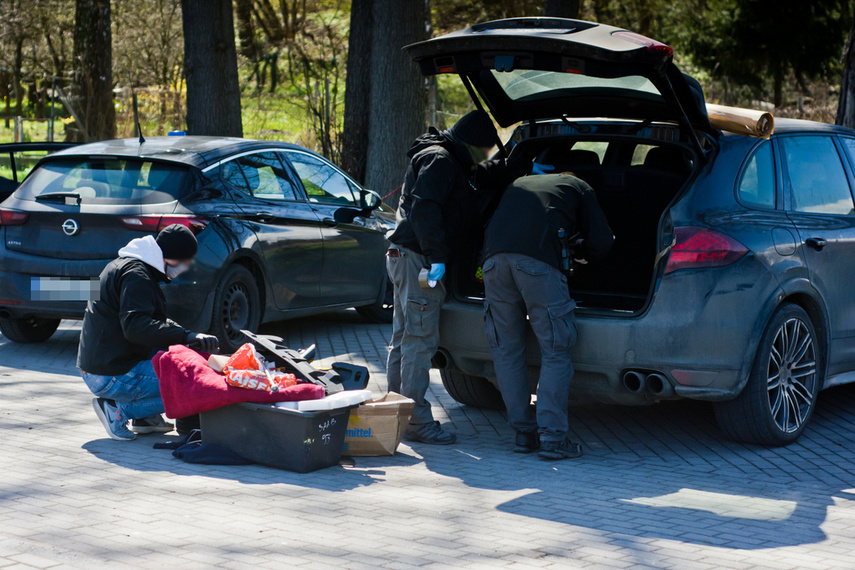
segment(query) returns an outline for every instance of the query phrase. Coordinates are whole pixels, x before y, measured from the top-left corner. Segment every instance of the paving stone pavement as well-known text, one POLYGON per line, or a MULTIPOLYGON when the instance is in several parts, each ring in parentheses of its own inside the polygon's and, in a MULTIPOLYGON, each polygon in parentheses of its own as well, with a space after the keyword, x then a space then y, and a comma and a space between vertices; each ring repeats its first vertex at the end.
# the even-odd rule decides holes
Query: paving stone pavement
MULTIPOLYGON (((578 460, 551 463, 509 452, 512 437, 501 413, 463 408, 447 397, 435 372, 431 394, 438 417, 459 433, 459 442, 451 447, 403 446, 394 458, 357 458, 353 464, 302 475, 256 466, 229 467, 189 465, 150 445, 169 436, 146 436, 129 443, 107 439, 89 404, 91 397, 74 369, 79 324, 65 321, 57 335, 42 345, 14 345, 0 338, 0 568, 279 568, 300 567, 391 568, 435 567, 594 568, 855 568, 855 386, 824 391, 811 426, 798 443, 782 449, 767 449, 722 441, 707 405, 685 402, 641 408, 574 404, 570 422, 587 455, 578 460)), ((268 325, 264 332, 280 334, 294 347, 317 343, 324 363, 342 359, 365 363, 372 369, 372 390, 383 392, 387 326, 365 324, 353 311, 268 325)))

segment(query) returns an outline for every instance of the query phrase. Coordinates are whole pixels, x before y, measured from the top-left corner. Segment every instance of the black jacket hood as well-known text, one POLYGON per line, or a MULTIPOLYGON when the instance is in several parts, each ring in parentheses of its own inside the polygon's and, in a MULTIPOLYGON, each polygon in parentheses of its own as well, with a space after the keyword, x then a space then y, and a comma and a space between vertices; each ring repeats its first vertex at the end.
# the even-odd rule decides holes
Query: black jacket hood
POLYGON ((440 146, 444 148, 458 161, 465 167, 470 167, 474 164, 470 154, 464 143, 455 138, 449 131, 440 131, 431 125, 428 132, 416 138, 406 155, 412 159, 415 155, 424 150, 433 146, 440 146))

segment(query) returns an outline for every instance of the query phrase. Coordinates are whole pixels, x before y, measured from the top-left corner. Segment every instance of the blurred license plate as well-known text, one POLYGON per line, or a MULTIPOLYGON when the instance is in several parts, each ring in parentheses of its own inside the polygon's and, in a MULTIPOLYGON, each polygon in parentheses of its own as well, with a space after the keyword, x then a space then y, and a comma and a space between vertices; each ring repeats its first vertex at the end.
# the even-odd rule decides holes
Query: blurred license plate
POLYGON ((82 301, 97 300, 100 295, 100 283, 98 278, 82 279, 76 279, 60 277, 31 277, 31 300, 36 301, 82 301))

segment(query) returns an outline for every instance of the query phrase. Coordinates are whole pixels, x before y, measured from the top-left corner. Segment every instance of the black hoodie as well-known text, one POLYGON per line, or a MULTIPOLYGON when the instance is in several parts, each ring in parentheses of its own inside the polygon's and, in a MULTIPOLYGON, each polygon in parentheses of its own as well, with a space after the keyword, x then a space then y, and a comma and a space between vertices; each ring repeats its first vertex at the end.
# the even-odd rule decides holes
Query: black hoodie
POLYGON ((502 160, 485 161, 475 165, 465 144, 452 137, 447 131, 440 132, 431 126, 429 132, 417 138, 408 152, 411 161, 407 170, 397 213, 397 227, 389 239, 393 243, 424 255, 429 263, 446 263, 455 242, 467 231, 481 231, 483 224, 481 213, 490 198, 518 177, 528 173, 532 163, 507 164, 502 160))

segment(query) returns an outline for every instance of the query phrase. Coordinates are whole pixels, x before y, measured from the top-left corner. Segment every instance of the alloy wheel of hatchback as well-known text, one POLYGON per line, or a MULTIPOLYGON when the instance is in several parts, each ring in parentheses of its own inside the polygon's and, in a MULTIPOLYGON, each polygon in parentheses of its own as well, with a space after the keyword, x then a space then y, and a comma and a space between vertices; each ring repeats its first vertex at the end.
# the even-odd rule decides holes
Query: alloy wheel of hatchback
POLYGON ((817 373, 817 362, 813 337, 807 325, 798 318, 790 318, 779 327, 772 344, 768 360, 767 389, 771 416, 783 433, 793 433, 799 430, 813 409, 816 391, 817 373))
POLYGON ((738 441, 780 446, 794 442, 804 430, 816 406, 817 396, 822 383, 823 354, 820 339, 810 317, 802 307, 786 302, 776 312, 770 320, 758 346, 756 356, 745 387, 736 399, 715 403, 714 408, 718 424, 727 437, 738 441))

